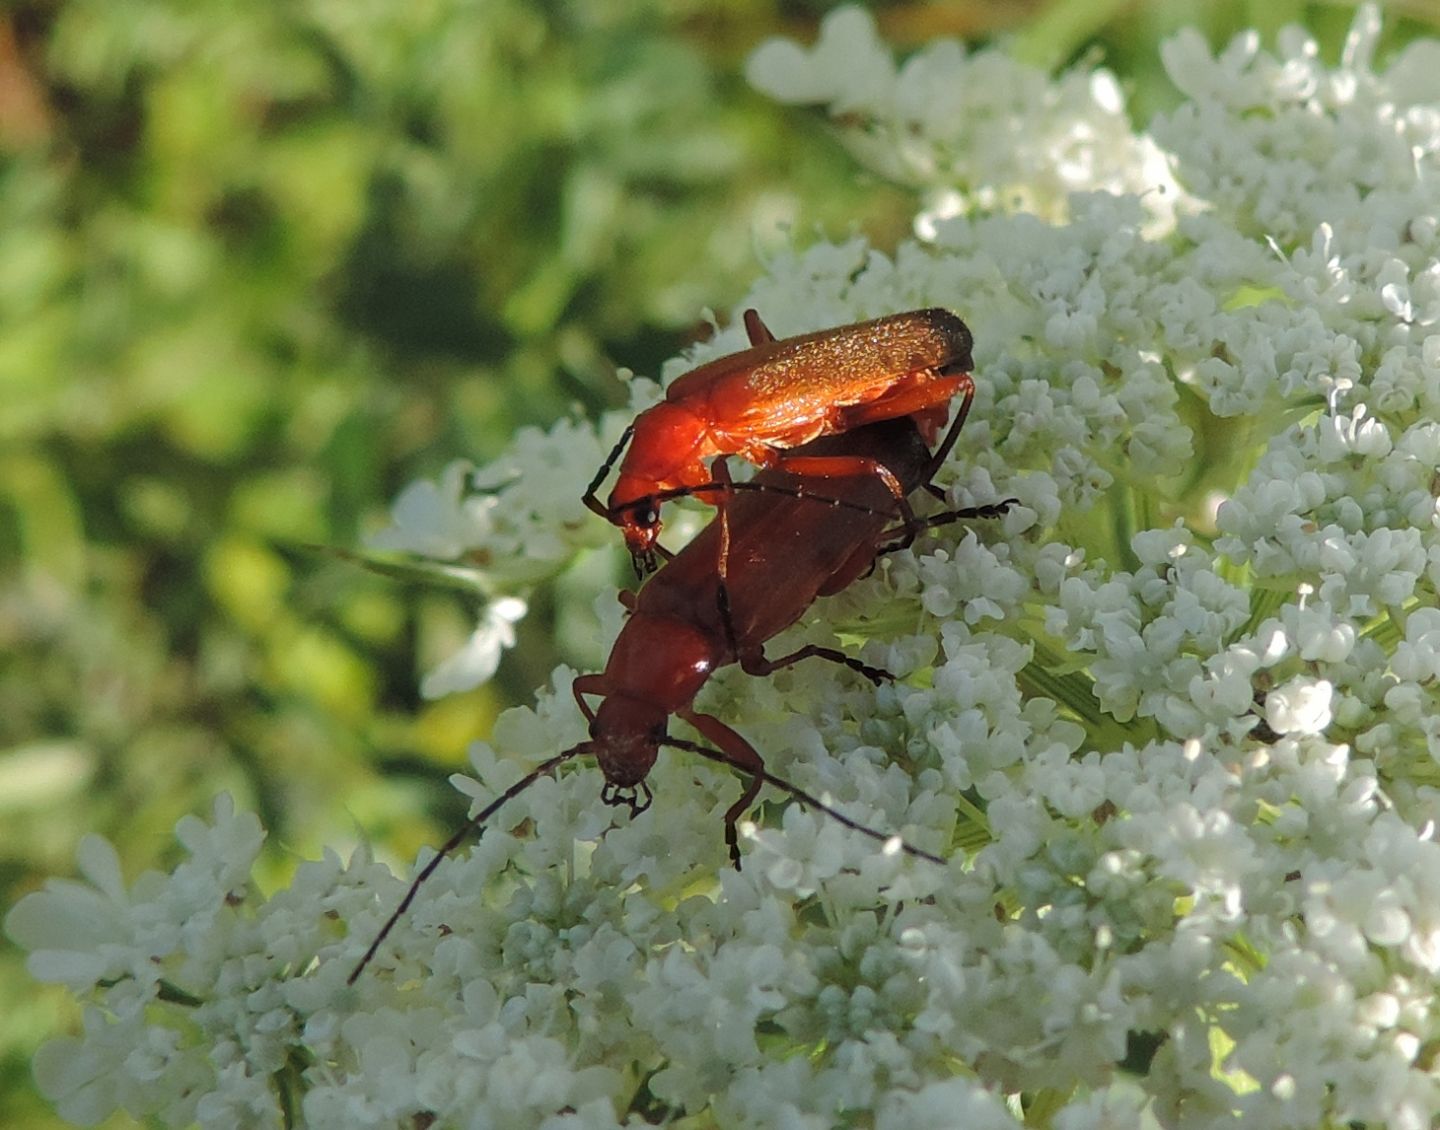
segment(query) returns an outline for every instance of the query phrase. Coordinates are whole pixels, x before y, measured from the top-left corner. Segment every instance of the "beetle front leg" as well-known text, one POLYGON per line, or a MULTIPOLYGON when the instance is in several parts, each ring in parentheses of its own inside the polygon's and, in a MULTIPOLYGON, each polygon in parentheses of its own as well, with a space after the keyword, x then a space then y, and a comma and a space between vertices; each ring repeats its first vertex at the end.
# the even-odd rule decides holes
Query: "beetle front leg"
POLYGON ((764 769, 763 759, 750 743, 734 730, 713 716, 697 713, 687 709, 676 713, 699 732, 724 755, 727 762, 741 772, 752 774, 738 800, 726 811, 724 819, 725 830, 724 836, 731 860, 737 871, 741 869, 741 858, 738 843, 737 823, 758 796, 762 782, 756 773, 764 769))

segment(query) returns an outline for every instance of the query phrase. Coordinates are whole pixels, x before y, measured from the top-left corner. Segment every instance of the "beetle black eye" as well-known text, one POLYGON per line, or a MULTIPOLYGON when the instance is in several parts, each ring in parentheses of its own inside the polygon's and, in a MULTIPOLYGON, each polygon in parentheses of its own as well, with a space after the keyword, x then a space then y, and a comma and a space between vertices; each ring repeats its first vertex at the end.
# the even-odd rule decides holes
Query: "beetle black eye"
POLYGON ((636 525, 648 529, 657 526, 660 520, 658 508, 652 503, 647 502, 636 506, 633 512, 633 517, 636 525))

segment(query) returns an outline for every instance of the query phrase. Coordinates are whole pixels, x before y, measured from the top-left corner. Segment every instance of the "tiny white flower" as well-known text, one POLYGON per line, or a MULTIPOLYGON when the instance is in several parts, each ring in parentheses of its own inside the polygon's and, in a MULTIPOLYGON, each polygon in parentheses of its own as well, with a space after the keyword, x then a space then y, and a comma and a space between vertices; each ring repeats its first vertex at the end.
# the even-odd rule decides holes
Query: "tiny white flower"
POLYGON ((1417 608, 1407 617, 1405 625, 1405 639, 1398 644, 1391 659, 1391 668, 1399 679, 1414 683, 1425 683, 1440 679, 1440 608, 1417 608))
POLYGON ((429 700, 469 690, 486 682, 494 675, 504 650, 514 645, 516 639, 514 626, 527 612, 526 602, 516 597, 502 597, 487 604, 480 623, 462 648, 430 671, 421 682, 421 695, 429 700))
POLYGON ((1265 708, 1267 725, 1277 734, 1321 734, 1330 724, 1334 687, 1327 681, 1298 677, 1281 687, 1271 691, 1266 698, 1265 708))
POLYGON ((406 487, 392 505, 390 526, 372 535, 368 542, 373 549, 407 551, 443 560, 458 559, 470 548, 482 543, 492 527, 492 512, 497 504, 494 498, 466 497, 474 467, 466 461, 455 461, 448 465, 439 481, 417 480, 406 487))

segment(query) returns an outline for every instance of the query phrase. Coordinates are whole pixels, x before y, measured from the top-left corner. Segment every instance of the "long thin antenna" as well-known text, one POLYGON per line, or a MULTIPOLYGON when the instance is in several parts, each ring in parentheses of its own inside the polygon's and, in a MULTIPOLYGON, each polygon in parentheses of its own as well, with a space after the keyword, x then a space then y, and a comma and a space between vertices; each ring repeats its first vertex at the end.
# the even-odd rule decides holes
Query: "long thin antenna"
POLYGON ((737 764, 722 752, 682 739, 666 738, 664 744, 694 753, 714 762, 725 765, 745 775, 759 779, 787 793, 803 804, 822 812, 843 826, 866 836, 883 845, 898 840, 900 850, 912 856, 943 866, 948 863, 944 858, 913 846, 895 836, 886 835, 856 821, 802 789, 762 768, 757 769, 737 764))
POLYGON ((593 512, 609 520, 610 512, 598 499, 595 492, 606 477, 634 433, 634 425, 632 421, 625 429, 599 470, 591 481, 582 497, 583 503, 593 512))
MULTIPOLYGON (((584 742, 544 762, 503 792, 463 825, 444 843, 411 883, 403 899, 388 918, 347 979, 347 984, 353 985, 369 964, 393 929, 412 904, 420 889, 447 856, 474 830, 483 831, 485 823, 503 806, 540 778, 549 774, 570 759, 590 752, 591 743, 584 742)), ((894 841, 905 854, 942 866, 948 863, 943 857, 913 846, 898 837, 884 834, 858 822, 810 793, 764 769, 739 765, 722 752, 684 739, 666 738, 663 744, 695 754, 778 788, 803 804, 823 813, 844 827, 861 834, 884 846, 894 841)))
POLYGON ((540 778, 549 774, 565 762, 588 751, 591 743, 585 742, 559 754, 543 763, 505 791, 457 830, 413 880, 399 905, 386 921, 378 934, 347 979, 347 984, 353 985, 373 958, 391 931, 413 902, 421 886, 435 871, 443 859, 463 841, 473 829, 483 830, 483 825, 496 811, 540 778))
POLYGON ((812 501, 838 509, 845 509, 870 514, 882 512, 882 508, 867 504, 811 491, 802 487, 793 487, 780 484, 749 481, 732 482, 713 480, 699 485, 665 489, 646 496, 646 500, 656 505, 675 499, 710 493, 748 492, 777 494, 782 496, 812 501))
MULTIPOLYGON (((1004 516, 1011 507, 1021 505, 1021 500, 1013 497, 1001 501, 963 509, 945 511, 917 521, 918 530, 926 530, 961 521, 977 519, 992 519, 1004 516)), ((898 534, 900 530, 890 530, 881 537, 892 537, 898 534)), ((892 547, 888 546, 880 552, 889 552, 892 547)), ((897 546, 893 548, 904 548, 897 546)))

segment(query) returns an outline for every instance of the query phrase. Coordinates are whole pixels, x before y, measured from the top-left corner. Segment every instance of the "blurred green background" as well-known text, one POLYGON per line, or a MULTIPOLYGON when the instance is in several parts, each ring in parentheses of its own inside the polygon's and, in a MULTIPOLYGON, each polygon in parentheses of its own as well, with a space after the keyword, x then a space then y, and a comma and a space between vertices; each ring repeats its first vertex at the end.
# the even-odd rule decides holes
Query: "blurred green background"
MULTIPOLYGON (((434 704, 417 699, 418 673, 471 631, 474 610, 452 594, 399 585, 303 546, 357 547, 404 484, 457 458, 490 459, 518 426, 625 403, 616 365, 650 375, 742 295, 765 247, 861 230, 883 248, 907 234, 910 196, 854 169, 823 116, 771 106, 739 77, 747 53, 774 33, 810 40, 830 3, 690 0, 260 0, 247 4, 121 0, 21 3, 0 11, 0 912, 52 874, 72 874, 76 841, 93 830, 116 842, 129 876, 176 861, 172 825, 225 789, 259 812, 271 835, 263 884, 279 885, 295 860, 363 836, 403 860, 464 815, 445 780, 503 707, 528 700, 561 657, 549 641, 560 597, 542 590, 492 686, 434 704)), ((1021 57, 1050 68, 1092 58, 1119 72, 1139 122, 1174 99, 1156 57, 1156 42, 1182 23, 1198 23, 1217 45, 1241 27, 1305 23, 1333 60, 1354 12, 1346 3, 977 2, 873 4, 884 34, 902 50, 941 35, 1010 43, 1021 57)), ((75 1019, 65 995, 29 983, 20 953, 0 939, 0 1126, 56 1125, 29 1080, 36 1043, 75 1019)), ((1418 2, 1387 20, 1387 45, 1436 30, 1435 6, 1418 2)))

